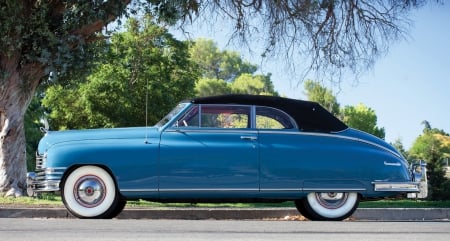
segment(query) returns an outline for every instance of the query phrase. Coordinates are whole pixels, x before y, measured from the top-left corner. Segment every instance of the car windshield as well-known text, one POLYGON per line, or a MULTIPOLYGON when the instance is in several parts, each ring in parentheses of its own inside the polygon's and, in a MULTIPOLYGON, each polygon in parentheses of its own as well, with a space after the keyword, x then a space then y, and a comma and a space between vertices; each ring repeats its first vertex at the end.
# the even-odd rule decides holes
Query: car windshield
POLYGON ((155 126, 160 127, 164 126, 166 124, 175 116, 183 109, 189 104, 185 102, 182 103, 179 103, 175 108, 159 121, 155 126))

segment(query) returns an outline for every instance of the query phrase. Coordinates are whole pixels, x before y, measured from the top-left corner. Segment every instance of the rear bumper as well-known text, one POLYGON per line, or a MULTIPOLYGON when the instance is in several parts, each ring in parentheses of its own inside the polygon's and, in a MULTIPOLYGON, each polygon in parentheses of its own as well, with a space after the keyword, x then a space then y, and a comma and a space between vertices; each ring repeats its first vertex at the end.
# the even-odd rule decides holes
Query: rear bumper
POLYGON ((412 193, 416 193, 420 192, 420 183, 412 182, 373 182, 374 187, 374 191, 379 192, 401 192, 412 193))
POLYGON ((375 192, 396 192, 407 193, 407 198, 420 198, 422 199, 428 197, 428 192, 427 173, 426 164, 423 160, 411 165, 410 171, 411 169, 411 176, 412 182, 373 182, 375 192))

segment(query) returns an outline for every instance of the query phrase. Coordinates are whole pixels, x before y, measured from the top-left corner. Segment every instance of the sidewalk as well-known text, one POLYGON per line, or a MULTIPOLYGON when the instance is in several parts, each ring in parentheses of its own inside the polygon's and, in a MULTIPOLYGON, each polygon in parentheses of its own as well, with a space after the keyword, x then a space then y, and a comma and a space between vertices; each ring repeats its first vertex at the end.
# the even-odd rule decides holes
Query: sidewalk
MULTIPOLYGON (((164 209, 142 208, 127 208, 116 218, 121 219, 190 219, 194 220, 205 219, 214 219, 218 220, 235 219, 248 220, 253 219, 268 220, 266 219, 283 220, 302 220, 302 218, 295 208, 260 208, 256 209, 210 208, 176 208, 164 209)), ((350 219, 352 220, 383 221, 450 221, 450 208, 429 208, 405 209, 401 208, 385 209, 371 209, 359 208, 350 219)), ((64 208, 0 208, 0 218, 75 218, 64 208)))

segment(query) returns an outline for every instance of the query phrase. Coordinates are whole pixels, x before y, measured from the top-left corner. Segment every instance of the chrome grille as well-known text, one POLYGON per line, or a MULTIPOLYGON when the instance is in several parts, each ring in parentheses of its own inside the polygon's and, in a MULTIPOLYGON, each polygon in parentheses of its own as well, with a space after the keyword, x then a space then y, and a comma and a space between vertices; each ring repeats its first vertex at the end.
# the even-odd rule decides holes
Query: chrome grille
POLYGON ((42 155, 39 155, 39 153, 36 153, 36 170, 42 170, 44 163, 44 159, 42 155))

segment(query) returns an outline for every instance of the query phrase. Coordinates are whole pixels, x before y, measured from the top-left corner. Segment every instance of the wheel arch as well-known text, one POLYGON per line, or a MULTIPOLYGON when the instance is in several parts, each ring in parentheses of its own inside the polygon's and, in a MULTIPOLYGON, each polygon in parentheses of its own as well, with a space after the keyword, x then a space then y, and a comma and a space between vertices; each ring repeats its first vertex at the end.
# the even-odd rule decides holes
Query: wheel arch
POLYGON ((71 173, 78 168, 84 166, 94 166, 99 167, 106 171, 111 177, 113 180, 117 191, 121 198, 123 197, 123 196, 118 188, 117 178, 116 177, 113 173, 111 169, 107 166, 103 164, 98 164, 90 163, 92 164, 86 163, 74 164, 67 168, 62 177, 59 186, 60 190, 62 190, 64 184, 67 178, 70 174, 71 173))

